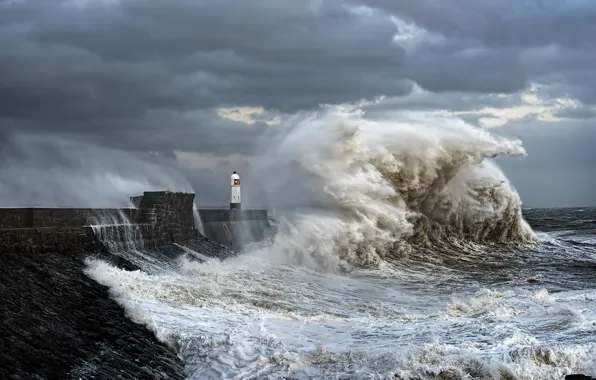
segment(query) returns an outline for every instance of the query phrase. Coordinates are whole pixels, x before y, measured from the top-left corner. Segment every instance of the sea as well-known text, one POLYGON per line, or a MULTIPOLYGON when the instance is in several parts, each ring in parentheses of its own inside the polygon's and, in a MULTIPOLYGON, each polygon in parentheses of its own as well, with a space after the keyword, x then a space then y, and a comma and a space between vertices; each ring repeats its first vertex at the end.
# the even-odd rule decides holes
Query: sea
POLYGON ((182 358, 187 379, 563 379, 566 374, 579 373, 596 376, 596 208, 525 209, 518 193, 492 160, 498 156, 525 156, 522 144, 452 120, 434 119, 432 123, 417 114, 402 115, 399 120, 369 120, 350 110, 330 110, 321 115, 298 117, 269 137, 260 171, 272 174, 268 184, 277 233, 268 240, 248 245, 237 256, 221 258, 181 244, 179 255, 169 258, 144 251, 140 245, 130 244, 110 248, 139 267, 134 270, 121 268, 107 260, 90 257, 85 260, 85 275, 108 287, 111 295, 131 320, 144 326, 182 358), (296 204, 281 208, 289 198, 296 204))
POLYGON ((188 248, 172 262, 146 259, 155 256, 137 251, 128 253, 142 269, 131 272, 98 260, 87 259, 87 275, 109 287, 113 298, 124 308, 131 319, 149 328, 159 339, 173 348, 184 361, 188 379, 562 379, 569 373, 596 374, 596 209, 531 209, 523 211, 538 235, 537 242, 529 247, 503 250, 498 247, 480 247, 462 254, 454 250, 435 257, 413 256, 371 268, 358 268, 336 273, 272 261, 260 250, 223 260, 205 256, 188 248))

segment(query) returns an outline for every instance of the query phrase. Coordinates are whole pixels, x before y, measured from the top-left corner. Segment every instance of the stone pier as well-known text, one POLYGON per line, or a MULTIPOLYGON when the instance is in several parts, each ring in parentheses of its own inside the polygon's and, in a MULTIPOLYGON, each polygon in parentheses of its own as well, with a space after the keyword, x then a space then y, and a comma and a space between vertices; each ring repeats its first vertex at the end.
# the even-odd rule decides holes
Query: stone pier
MULTIPOLYGON (((124 236, 132 229, 136 236, 141 236, 144 248, 157 248, 167 244, 184 242, 199 237, 198 230, 194 223, 193 205, 195 195, 191 193, 164 192, 145 192, 142 196, 132 197, 131 201, 134 207, 117 209, 40 208, 0 208, 0 246, 2 250, 19 253, 61 252, 67 254, 79 252, 91 252, 104 249, 105 235, 124 236), (101 236, 97 236, 101 229, 101 236)), ((247 243, 263 239, 270 229, 266 210, 252 210, 198 209, 206 237, 238 252, 247 243)))

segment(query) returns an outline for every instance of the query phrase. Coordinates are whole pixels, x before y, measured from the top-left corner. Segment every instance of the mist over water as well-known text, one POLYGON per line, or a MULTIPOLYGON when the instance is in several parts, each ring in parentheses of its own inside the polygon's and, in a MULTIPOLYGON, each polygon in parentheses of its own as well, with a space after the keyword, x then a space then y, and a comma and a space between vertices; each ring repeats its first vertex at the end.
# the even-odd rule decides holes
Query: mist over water
POLYGON ((64 137, 41 133, 35 135, 15 132, 4 137, 0 154, 0 191, 1 207, 130 207, 129 197, 141 194, 145 191, 162 190, 194 192, 188 181, 174 169, 158 165, 126 152, 105 147, 70 137, 64 137))

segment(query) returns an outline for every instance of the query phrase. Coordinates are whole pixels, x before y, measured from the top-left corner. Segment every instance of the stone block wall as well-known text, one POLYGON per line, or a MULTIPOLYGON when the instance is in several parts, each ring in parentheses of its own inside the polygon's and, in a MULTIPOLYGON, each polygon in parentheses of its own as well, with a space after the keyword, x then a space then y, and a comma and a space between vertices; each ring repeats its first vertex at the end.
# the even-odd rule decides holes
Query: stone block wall
POLYGON ((24 228, 18 229, 12 228, 6 229, 4 228, 0 229, 0 253, 5 252, 41 254, 51 252, 58 252, 66 254, 72 254, 83 251, 92 252, 102 249, 102 244, 96 237, 91 228, 79 227, 52 227, 50 228, 24 228))
POLYGON ((158 241, 171 242, 177 242, 195 238, 198 233, 194 225, 193 207, 194 201, 194 194, 190 193, 158 192, 144 192, 143 196, 130 198, 134 205, 138 205, 138 209, 137 222, 153 226, 152 234, 154 239, 158 241))
POLYGON ((136 222, 138 210, 133 208, 125 209, 82 209, 60 208, 2 208, 0 211, 0 228, 34 228, 57 227, 78 227, 97 224, 103 224, 124 223, 127 221, 136 222))
MULTIPOLYGON (((193 212, 194 194, 167 192, 145 192, 142 196, 132 197, 131 201, 136 208, 114 209, 23 208, 0 209, 0 249, 22 252, 41 253, 51 251, 57 251, 66 253, 104 249, 113 250, 133 248, 142 249, 153 249, 170 243, 187 241, 199 237, 199 233, 195 225, 193 212)), ((201 218, 205 237, 239 252, 248 243, 264 239, 271 230, 266 210, 235 209, 198 209, 201 218)))
POLYGON ((163 192, 145 192, 142 196, 134 197, 133 203, 139 208, 113 209, 26 208, 10 208, 0 209, 0 249, 26 253, 60 252, 69 253, 110 248, 126 248, 130 245, 140 244, 145 248, 154 248, 173 242, 180 242, 197 237, 198 233, 194 225, 193 208, 194 194, 163 192))
POLYGON ((33 227, 33 214, 32 209, 20 208, 2 208, 0 211, 0 228, 29 228, 33 227))
POLYGON ((247 244, 265 239, 271 232, 271 226, 269 222, 267 210, 233 209, 198 209, 201 219, 205 236, 235 251, 242 251, 247 244))
POLYGON ((198 211, 203 222, 212 223, 216 222, 245 221, 249 221, 268 220, 268 214, 267 210, 236 209, 199 209, 198 211))

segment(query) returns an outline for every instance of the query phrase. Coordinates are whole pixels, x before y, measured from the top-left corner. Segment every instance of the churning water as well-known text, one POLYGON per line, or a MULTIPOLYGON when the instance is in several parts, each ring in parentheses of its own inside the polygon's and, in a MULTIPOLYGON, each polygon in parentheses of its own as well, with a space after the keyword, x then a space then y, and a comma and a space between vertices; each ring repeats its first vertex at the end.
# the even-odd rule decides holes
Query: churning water
POLYGON ((184 358, 190 379, 385 379, 560 379, 570 372, 596 373, 596 236, 596 210, 528 210, 526 216, 536 233, 522 220, 520 199, 496 166, 487 160, 498 155, 524 155, 520 142, 499 138, 454 120, 433 120, 432 126, 419 115, 406 115, 402 121, 366 121, 357 113, 334 110, 313 117, 299 116, 279 131, 269 152, 272 159, 262 164, 278 179, 270 188, 288 187, 300 177, 301 205, 281 219, 278 235, 271 241, 255 244, 237 257, 221 260, 183 246, 175 260, 147 253, 138 248, 117 247, 119 255, 131 255, 141 270, 127 271, 100 260, 87 260, 87 274, 108 288, 132 319, 146 326, 184 358), (292 176, 279 176, 292 167, 292 176))

